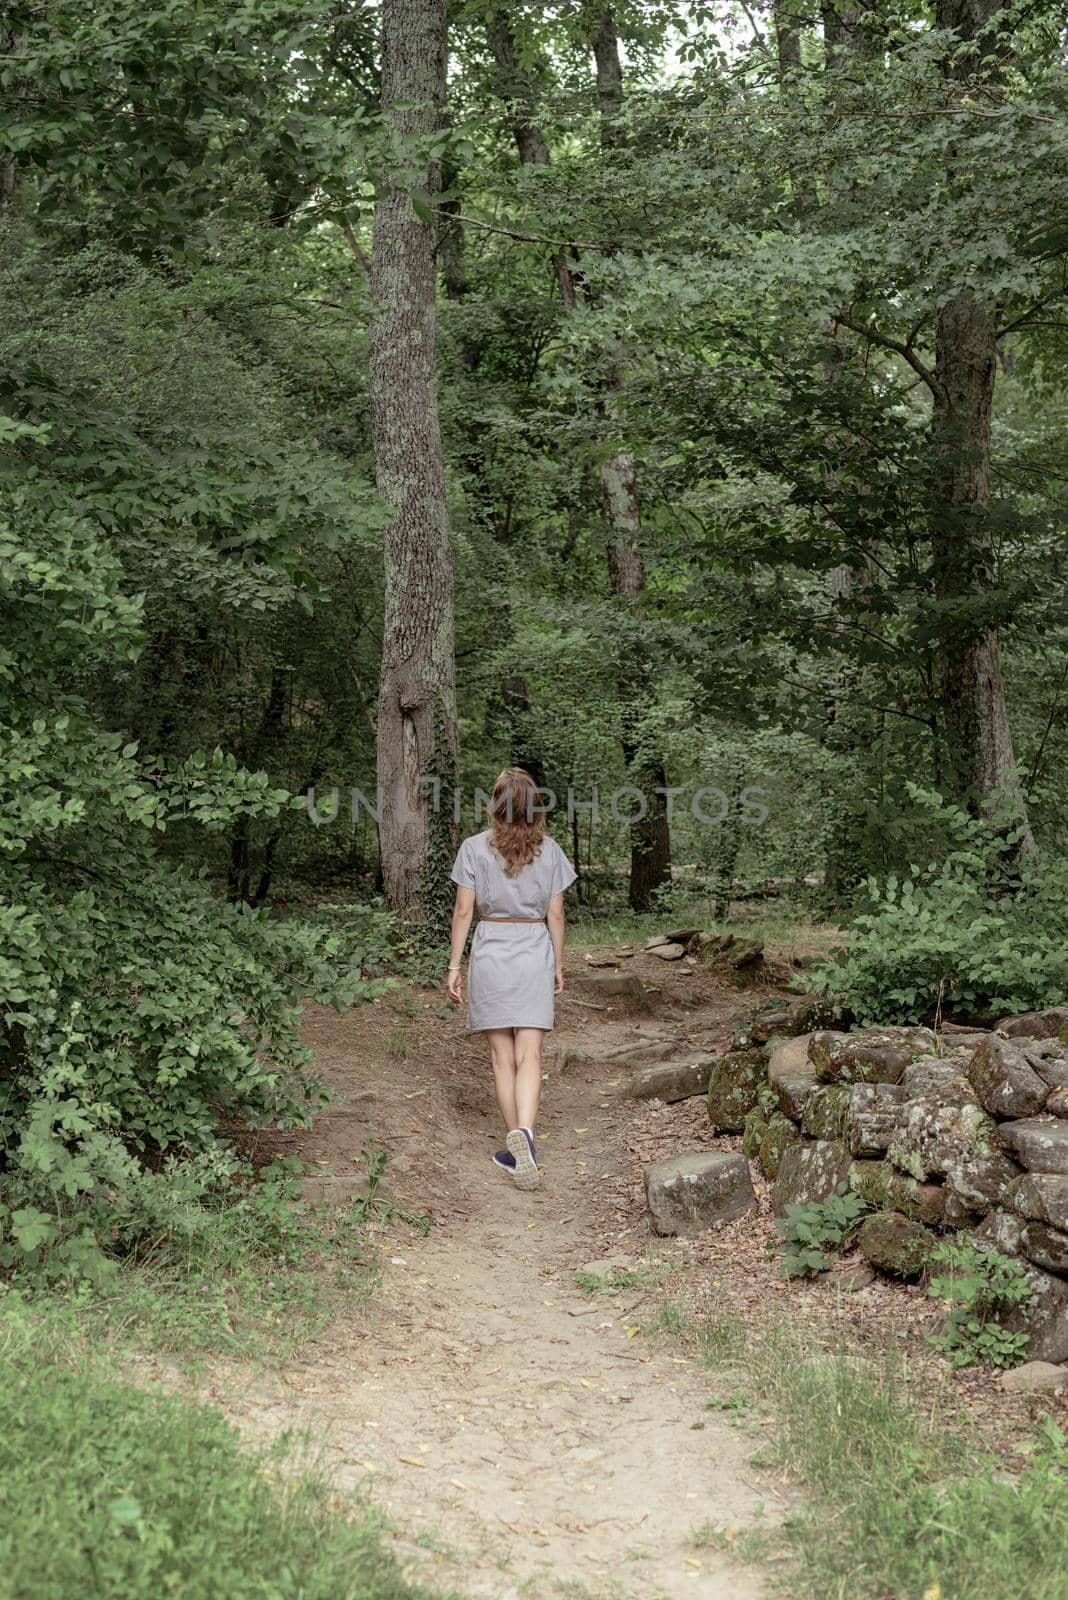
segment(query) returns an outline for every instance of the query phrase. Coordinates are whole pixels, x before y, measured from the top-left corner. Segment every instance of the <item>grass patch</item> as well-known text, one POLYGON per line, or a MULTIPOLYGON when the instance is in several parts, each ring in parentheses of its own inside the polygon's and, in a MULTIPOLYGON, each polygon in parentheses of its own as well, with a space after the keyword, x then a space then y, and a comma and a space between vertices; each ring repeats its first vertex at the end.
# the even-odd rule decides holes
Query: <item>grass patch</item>
POLYGON ((427 1592, 410 1586, 382 1542, 380 1522, 364 1507, 340 1502, 322 1472, 284 1447, 255 1451, 242 1448, 235 1430, 215 1409, 117 1382, 68 1342, 69 1325, 40 1317, 11 1295, 0 1317, 0 1473, 3 1513, 0 1523, 0 1595, 6 1600, 66 1600, 73 1596, 113 1597, 117 1600, 220 1600, 413 1600, 427 1592))
POLYGON ((586 1271, 576 1272, 576 1283, 583 1293, 590 1294, 600 1293, 612 1297, 635 1288, 653 1286, 661 1280, 668 1268, 662 1261, 652 1261, 634 1268, 615 1268, 603 1274, 586 1271))
POLYGON ((398 1206, 385 1186, 387 1155, 379 1146, 360 1151, 367 1178, 366 1193, 342 1207, 309 1208, 302 1202, 298 1174, 291 1162, 278 1162, 258 1180, 211 1209, 191 1206, 184 1218, 177 1207, 166 1232, 144 1240, 136 1252, 115 1262, 99 1280, 27 1289, 43 1308, 55 1302, 71 1307, 87 1340, 101 1344, 129 1343, 148 1350, 262 1359, 283 1359, 321 1334, 342 1314, 350 1314, 368 1299, 377 1278, 375 1252, 368 1247, 368 1225, 402 1224, 426 1233, 431 1219, 398 1206))
MULTIPOLYGON (((907 1364, 893 1350, 866 1356, 844 1349, 827 1352, 802 1330, 784 1325, 756 1334, 720 1313, 696 1333, 701 1360, 723 1378, 727 1410, 739 1376, 766 1415, 769 1438, 760 1453, 761 1465, 785 1471, 804 1487, 804 1509, 788 1519, 780 1533, 778 1555, 788 1559, 791 1592, 815 1600, 1068 1600, 1068 1436, 1047 1416, 1010 1471, 972 1431, 950 1420, 944 1408, 917 1393, 907 1364)), ((756 1542, 733 1531, 725 1545, 764 1561, 774 1556, 763 1527, 756 1542)))

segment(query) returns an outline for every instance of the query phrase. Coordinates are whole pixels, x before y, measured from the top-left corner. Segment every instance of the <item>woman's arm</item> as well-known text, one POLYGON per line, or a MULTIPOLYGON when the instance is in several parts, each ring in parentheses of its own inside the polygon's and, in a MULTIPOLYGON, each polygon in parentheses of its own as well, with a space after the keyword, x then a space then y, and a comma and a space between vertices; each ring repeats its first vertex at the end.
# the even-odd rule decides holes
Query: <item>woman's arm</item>
POLYGON ((561 891, 550 899, 547 915, 547 923, 553 947, 555 971, 554 994, 560 994, 564 988, 563 955, 565 936, 564 895, 561 891))
POLYGON ((462 999, 462 985, 461 962, 475 906, 475 893, 473 889, 457 886, 452 920, 450 962, 446 976, 444 986, 450 998, 458 1005, 462 999))

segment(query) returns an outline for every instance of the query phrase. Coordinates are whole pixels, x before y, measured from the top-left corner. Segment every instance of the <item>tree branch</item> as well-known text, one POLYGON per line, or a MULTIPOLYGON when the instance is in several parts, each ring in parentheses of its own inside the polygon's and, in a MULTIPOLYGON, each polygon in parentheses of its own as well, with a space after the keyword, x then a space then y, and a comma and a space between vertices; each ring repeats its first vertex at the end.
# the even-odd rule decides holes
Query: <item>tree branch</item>
POLYGON ((866 325, 856 322, 841 313, 836 313, 834 319, 836 323, 846 327, 872 342, 901 356, 912 368, 927 386, 934 396, 941 397, 942 388, 933 371, 922 362, 910 344, 893 338, 883 333, 872 325, 866 325))

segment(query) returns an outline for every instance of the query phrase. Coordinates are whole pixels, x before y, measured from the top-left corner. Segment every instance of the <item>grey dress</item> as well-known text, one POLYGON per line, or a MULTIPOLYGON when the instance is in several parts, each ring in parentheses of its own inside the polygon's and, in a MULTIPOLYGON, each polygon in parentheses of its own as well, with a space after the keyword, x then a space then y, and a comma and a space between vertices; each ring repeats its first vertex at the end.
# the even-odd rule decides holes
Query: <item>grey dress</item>
MULTIPOLYGON (((475 929, 469 962, 467 1028, 473 1032, 496 1028, 529 1027, 551 1030, 554 1023, 554 957, 551 939, 544 921, 492 923, 481 919, 475 929)), ((543 839, 538 856, 511 877, 506 874, 502 859, 490 843, 488 830, 466 839, 460 847, 451 875, 453 883, 474 890, 479 917, 545 918, 551 898, 566 889, 577 876, 561 847, 549 835, 543 839)))

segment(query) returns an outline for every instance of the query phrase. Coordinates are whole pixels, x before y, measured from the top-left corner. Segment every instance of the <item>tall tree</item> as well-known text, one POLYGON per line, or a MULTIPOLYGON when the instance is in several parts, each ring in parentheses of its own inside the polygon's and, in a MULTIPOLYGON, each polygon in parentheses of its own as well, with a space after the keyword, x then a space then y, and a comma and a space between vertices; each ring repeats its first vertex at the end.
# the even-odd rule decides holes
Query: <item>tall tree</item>
MULTIPOLYGON (((635 911, 651 910, 656 891, 670 881, 671 849, 664 762, 658 750, 652 747, 643 725, 647 683, 647 664, 632 654, 629 678, 623 685, 625 724, 622 743, 629 776, 647 797, 649 812, 632 823, 629 900, 635 911)), ((622 448, 600 463, 602 497, 609 534, 607 557, 613 593, 630 598, 637 608, 645 586, 645 567, 641 549, 641 515, 634 455, 622 448)), ((601 147, 610 151, 621 142, 619 120, 623 106, 623 74, 614 15, 610 8, 599 8, 595 15, 592 41, 601 121, 601 147)), ((620 390, 627 384, 622 350, 613 364, 613 386, 620 390)))
POLYGON ((447 828, 451 807, 433 810, 434 780, 451 790, 457 758, 452 554, 437 397, 436 231, 428 200, 441 190, 432 137, 442 126, 446 80, 446 0, 385 0, 382 12, 382 104, 402 155, 400 169, 390 174, 374 212, 371 282, 375 313, 369 334, 369 371, 376 477, 380 495, 396 513, 385 535, 385 602, 377 736, 377 768, 381 797, 379 831, 384 882, 390 907, 416 922, 428 916, 434 828, 447 828))
MULTIPOLYGON (((670 831, 665 794, 666 781, 662 758, 650 751, 642 725, 645 667, 630 654, 631 669, 621 687, 624 704, 623 749, 629 777, 646 796, 648 811, 631 824, 629 899, 634 910, 649 910, 656 890, 670 880, 670 831)), ((616 449, 601 462, 599 473, 601 496, 608 536, 606 556, 612 592, 636 604, 645 587, 645 570, 640 546, 641 518, 634 458, 630 452, 616 449)), ((521 63, 510 16, 503 5, 492 5, 487 12, 486 31, 520 159, 524 165, 549 165, 549 147, 536 115, 536 83, 521 63)), ((585 22, 594 59, 603 147, 611 150, 619 141, 618 120, 622 109, 623 77, 614 17, 610 8, 596 6, 585 22)), ((553 266, 562 301, 569 311, 579 308, 574 277, 563 251, 554 253, 553 266)), ((625 383, 621 352, 610 352, 611 384, 621 389, 625 383)), ((607 406, 600 400, 596 407, 602 423, 607 421, 607 406)))
MULTIPOLYGON (((994 544, 988 519, 991 429, 997 362, 997 331, 992 310, 975 292, 961 291, 938 310, 932 395, 935 456, 933 479, 932 544, 936 591, 948 617, 939 663, 949 785, 958 796, 969 796, 986 811, 1013 781, 1015 758, 1000 661, 998 633, 985 617, 985 602, 996 583, 994 544)), ((997 16, 1006 10, 999 0, 937 0, 936 25, 955 32, 961 47, 946 60, 952 95, 973 93, 981 57, 985 71, 995 53, 997 16)), ((1025 821, 1021 850, 1034 847, 1025 821)))

